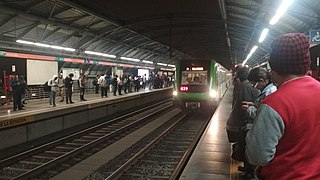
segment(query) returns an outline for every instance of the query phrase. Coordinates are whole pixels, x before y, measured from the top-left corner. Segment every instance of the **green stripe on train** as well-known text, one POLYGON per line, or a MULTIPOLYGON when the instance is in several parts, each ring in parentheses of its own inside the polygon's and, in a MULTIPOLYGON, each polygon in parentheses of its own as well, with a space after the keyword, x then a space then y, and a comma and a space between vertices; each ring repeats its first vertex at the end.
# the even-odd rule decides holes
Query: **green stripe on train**
POLYGON ((208 93, 183 93, 179 92, 177 96, 178 99, 183 100, 207 100, 212 99, 209 95, 208 93))

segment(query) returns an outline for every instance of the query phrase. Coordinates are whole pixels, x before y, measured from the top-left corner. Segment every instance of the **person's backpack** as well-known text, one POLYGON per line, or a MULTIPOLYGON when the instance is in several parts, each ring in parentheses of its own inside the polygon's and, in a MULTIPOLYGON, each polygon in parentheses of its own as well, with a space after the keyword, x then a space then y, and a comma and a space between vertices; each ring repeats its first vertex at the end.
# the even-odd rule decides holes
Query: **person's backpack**
POLYGON ((51 86, 48 85, 48 81, 46 81, 43 86, 44 91, 47 92, 51 91, 51 86))
POLYGON ((102 78, 100 81, 99 85, 102 87, 106 87, 107 85, 107 83, 106 78, 102 78))

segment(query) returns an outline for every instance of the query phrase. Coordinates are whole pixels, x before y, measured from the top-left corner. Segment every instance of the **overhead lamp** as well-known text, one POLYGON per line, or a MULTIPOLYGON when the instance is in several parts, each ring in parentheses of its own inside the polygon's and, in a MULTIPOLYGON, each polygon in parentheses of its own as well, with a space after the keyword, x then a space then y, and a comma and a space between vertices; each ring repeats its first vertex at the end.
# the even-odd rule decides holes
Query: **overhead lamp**
POLYGON ((63 47, 59 46, 52 45, 51 48, 56 49, 63 50, 63 47))
POLYGON ((166 66, 168 65, 164 63, 157 63, 157 65, 166 66))
POLYGON ((140 60, 139 59, 131 58, 124 57, 120 57, 120 59, 131 61, 140 62, 140 60))
POLYGON ((293 1, 294 0, 283 0, 278 9, 277 10, 276 14, 273 16, 269 23, 271 25, 273 25, 277 23, 280 18, 281 18, 288 8, 293 1))
POLYGON ((143 63, 153 64, 153 62, 152 61, 142 60, 143 63))
POLYGON ((16 42, 24 44, 29 44, 34 45, 34 43, 29 41, 20 40, 16 40, 16 42))
POLYGON ((42 43, 37 43, 29 41, 21 40, 16 40, 17 43, 19 43, 33 45, 41 47, 51 48, 53 49, 62 50, 74 52, 75 50, 76 49, 65 47, 59 46, 46 44, 42 43))
POLYGON ((258 47, 256 44, 255 46, 253 46, 251 50, 250 51, 250 52, 247 56, 245 60, 244 62, 243 60, 242 66, 244 66, 248 60, 249 58, 250 60, 250 58, 254 52, 255 52, 258 47))
POLYGON ((171 67, 175 67, 175 65, 168 64, 167 66, 171 67))
MULTIPOLYGON (((74 53, 75 49, 71 48, 63 47, 63 50, 68 51, 73 51, 74 53)), ((51 46, 51 48, 52 48, 52 47, 51 46)))
POLYGON ((52 47, 50 45, 41 43, 34 43, 34 45, 41 47, 49 47, 47 48, 52 47))
POLYGON ((88 54, 100 56, 108 57, 112 58, 116 58, 116 56, 114 55, 107 54, 98 52, 90 51, 85 51, 86 54, 88 54))
POLYGON ((263 30, 261 34, 259 39, 259 43, 263 42, 265 39, 269 31, 269 30, 270 29, 267 28, 263 29, 263 30))
POLYGON ((95 55, 102 56, 102 53, 91 51, 85 51, 86 55, 87 54, 95 55))

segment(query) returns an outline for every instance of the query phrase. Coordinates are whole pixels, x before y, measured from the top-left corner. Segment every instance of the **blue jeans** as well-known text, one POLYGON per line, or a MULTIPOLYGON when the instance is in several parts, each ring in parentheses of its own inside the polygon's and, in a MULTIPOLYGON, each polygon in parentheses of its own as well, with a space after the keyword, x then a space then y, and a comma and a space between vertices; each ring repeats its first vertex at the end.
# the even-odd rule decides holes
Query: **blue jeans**
POLYGON ((56 92, 55 91, 51 91, 49 94, 49 103, 50 105, 54 105, 55 106, 56 105, 55 101, 56 97, 56 92))

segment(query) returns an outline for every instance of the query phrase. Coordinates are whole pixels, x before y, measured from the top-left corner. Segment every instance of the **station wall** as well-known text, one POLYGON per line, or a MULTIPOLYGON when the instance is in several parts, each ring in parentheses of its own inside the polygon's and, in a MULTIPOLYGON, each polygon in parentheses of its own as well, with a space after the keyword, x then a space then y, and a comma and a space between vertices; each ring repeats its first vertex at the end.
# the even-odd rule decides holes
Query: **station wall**
POLYGON ((9 75, 21 75, 25 76, 26 74, 26 59, 16 58, 12 58, 0 57, 0 73, 1 73, 0 77, 4 78, 3 77, 3 71, 6 71, 6 74, 9 75), (12 72, 12 65, 16 66, 15 67, 15 72, 12 72))

